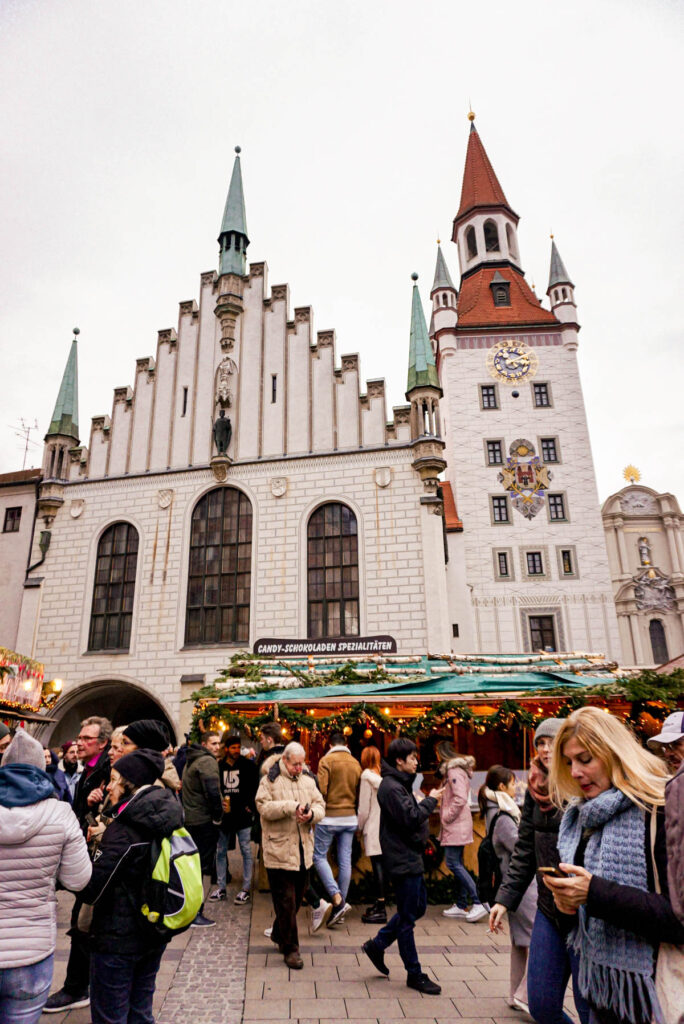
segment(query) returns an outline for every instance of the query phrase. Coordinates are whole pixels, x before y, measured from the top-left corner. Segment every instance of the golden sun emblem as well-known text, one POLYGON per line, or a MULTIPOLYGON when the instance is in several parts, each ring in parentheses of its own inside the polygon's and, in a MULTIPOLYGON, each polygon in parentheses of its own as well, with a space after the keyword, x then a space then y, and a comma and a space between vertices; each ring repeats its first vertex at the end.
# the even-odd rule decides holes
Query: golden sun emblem
POLYGON ((641 475, 639 469, 630 464, 623 471, 623 478, 629 483, 633 485, 641 480, 641 475))

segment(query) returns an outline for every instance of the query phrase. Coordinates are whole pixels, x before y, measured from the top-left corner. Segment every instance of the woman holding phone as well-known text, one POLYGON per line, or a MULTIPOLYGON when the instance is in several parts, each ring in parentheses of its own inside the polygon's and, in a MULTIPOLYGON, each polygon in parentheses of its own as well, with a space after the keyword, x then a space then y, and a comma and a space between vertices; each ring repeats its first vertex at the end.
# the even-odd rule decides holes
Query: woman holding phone
MULTIPOLYGON (((549 792, 549 770, 555 737, 563 724, 561 719, 547 718, 539 724, 534 736, 536 755, 530 765, 528 788, 523 805, 518 835, 509 866, 490 913, 489 927, 492 932, 503 931, 503 920, 508 911, 517 911, 528 888, 541 867, 556 868, 560 860, 557 846, 558 834, 562 813, 552 802, 549 792)), ((568 949, 563 918, 556 907, 550 890, 539 883, 536 914, 529 945, 527 987, 529 1011, 538 1024, 573 1024, 563 1007, 568 980, 572 976, 575 1005, 582 1024, 589 1024, 589 1008, 578 988, 578 958, 576 953, 568 949)))
POLYGON ((655 973, 656 952, 660 943, 684 944, 684 928, 672 910, 668 894, 664 810, 667 769, 658 758, 644 749, 621 721, 597 708, 584 707, 571 714, 557 734, 551 767, 551 793, 556 805, 566 807, 559 833, 560 869, 570 877, 558 878, 546 873, 543 884, 553 895, 556 907, 571 920, 570 942, 579 957, 579 987, 591 1007, 590 1024, 645 1024, 665 1022, 656 992, 655 973))

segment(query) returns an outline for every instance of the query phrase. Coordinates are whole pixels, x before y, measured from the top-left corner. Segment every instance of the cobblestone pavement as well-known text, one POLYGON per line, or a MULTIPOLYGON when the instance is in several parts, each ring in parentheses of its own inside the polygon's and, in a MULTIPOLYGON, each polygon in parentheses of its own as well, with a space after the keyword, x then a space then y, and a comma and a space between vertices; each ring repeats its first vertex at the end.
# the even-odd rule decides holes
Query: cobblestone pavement
MULTIPOLYGON (((269 895, 256 894, 253 907, 245 995, 243 1024, 295 1024, 397 1024, 409 1020, 414 1024, 505 1024, 529 1022, 532 1018, 507 1006, 509 968, 508 935, 489 935, 486 920, 470 925, 442 917, 443 907, 431 907, 416 927, 417 946, 424 970, 443 987, 440 997, 423 996, 405 986, 406 977, 395 946, 385 956, 391 974, 388 980, 377 973, 360 949, 361 943, 374 934, 378 927, 361 923, 361 908, 355 907, 342 926, 308 935, 306 911, 299 913, 300 950, 304 963, 304 969, 291 972, 263 932, 271 923, 272 909, 269 895)), ((566 1007, 576 1021, 571 1004, 566 1007)))

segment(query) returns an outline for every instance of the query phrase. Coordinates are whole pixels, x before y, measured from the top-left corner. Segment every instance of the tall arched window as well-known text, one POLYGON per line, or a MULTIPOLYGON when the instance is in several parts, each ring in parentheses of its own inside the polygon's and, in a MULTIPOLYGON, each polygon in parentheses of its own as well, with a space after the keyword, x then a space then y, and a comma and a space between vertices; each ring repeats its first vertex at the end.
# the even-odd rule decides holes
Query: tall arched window
POLYGON ((102 535, 98 544, 95 577, 88 646, 88 650, 129 650, 130 642, 138 550, 138 531, 128 522, 118 522, 109 527, 102 535))
POLYGON ((652 650, 653 660, 657 665, 663 664, 669 660, 669 656, 664 627, 662 621, 658 619, 651 619, 649 625, 649 632, 652 650))
POLYGON ((484 224, 484 232, 485 248, 487 252, 498 252, 500 249, 498 229, 496 223, 492 220, 487 220, 484 224))
POLYGON ((477 247, 475 231, 471 225, 466 231, 465 236, 468 258, 471 259, 477 255, 477 247))
POLYGON ((318 508, 309 519, 307 535, 308 577, 308 637, 313 638, 358 635, 359 629, 358 536, 356 517, 349 507, 340 503, 329 503, 318 508))
POLYGON ((512 227, 510 224, 506 224, 506 235, 509 253, 511 257, 517 259, 518 255, 514 232, 512 227))
POLYGON ((252 538, 252 506, 247 496, 235 488, 223 487, 209 492, 196 504, 191 523, 189 571, 185 640, 186 644, 233 643, 247 643, 249 638, 252 538))

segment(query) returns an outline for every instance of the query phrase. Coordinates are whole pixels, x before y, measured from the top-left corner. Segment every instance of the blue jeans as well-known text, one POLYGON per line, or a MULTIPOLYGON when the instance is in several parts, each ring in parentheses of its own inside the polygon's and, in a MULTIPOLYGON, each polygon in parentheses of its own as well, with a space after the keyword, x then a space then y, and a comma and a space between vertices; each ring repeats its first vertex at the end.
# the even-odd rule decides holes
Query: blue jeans
MULTIPOLYGON (((240 848, 243 864, 243 878, 242 889, 249 892, 251 887, 253 868, 253 856, 251 844, 251 826, 237 831, 236 836, 240 848)), ((218 840, 216 854, 216 865, 217 887, 226 889, 227 871, 227 855, 229 847, 230 835, 220 831, 218 840)))
POLYGON ((130 956, 95 952, 91 954, 90 991, 92 1024, 155 1024, 152 1009, 157 974, 165 946, 148 953, 130 956))
POLYGON ((425 914, 427 907, 427 892, 423 875, 392 876, 397 904, 397 911, 389 921, 382 927, 373 940, 374 944, 381 950, 387 949, 396 939, 403 964, 409 976, 422 973, 415 944, 414 931, 415 922, 425 914))
POLYGON ((578 989, 578 959, 575 953, 569 950, 564 937, 556 925, 539 910, 536 914, 530 944, 528 963, 528 1000, 530 1012, 537 1024, 573 1024, 563 1009, 563 1002, 568 981, 571 975, 575 1005, 582 1024, 589 1024, 589 1007, 578 989))
POLYGON ((480 902, 475 884, 470 874, 463 864, 463 846, 444 846, 446 867, 454 874, 457 885, 456 905, 463 910, 470 904, 479 904, 480 902))
POLYGON ((315 828, 313 862, 315 868, 329 896, 333 897, 338 893, 345 900, 349 888, 352 867, 351 860, 353 838, 356 832, 356 826, 342 826, 318 824, 315 828), (339 869, 337 882, 336 882, 326 855, 334 839, 336 842, 337 858, 339 869))
POLYGON ((37 1024, 49 994, 53 973, 54 953, 39 962, 25 966, 0 969, 0 1021, 4 1024, 37 1024))

